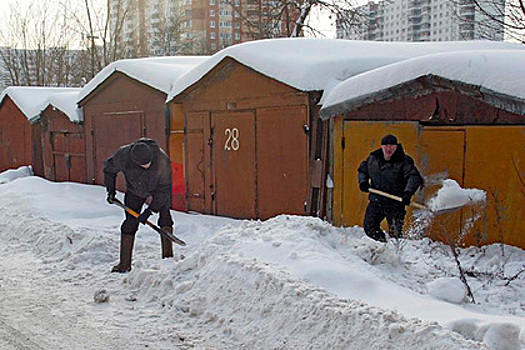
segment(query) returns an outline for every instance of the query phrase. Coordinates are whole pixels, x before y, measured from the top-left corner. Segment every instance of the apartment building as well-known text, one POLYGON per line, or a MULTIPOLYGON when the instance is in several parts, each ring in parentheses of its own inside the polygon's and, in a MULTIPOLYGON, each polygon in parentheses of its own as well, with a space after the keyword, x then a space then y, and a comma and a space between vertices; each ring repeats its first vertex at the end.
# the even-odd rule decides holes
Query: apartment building
MULTIPOLYGON (((358 8, 360 15, 361 21, 349 24, 341 15, 336 22, 337 38, 356 40, 404 41, 444 41, 481 39, 501 41, 504 35, 504 29, 502 25, 489 20, 486 15, 476 8, 472 0, 386 0, 378 2, 371 2, 358 8)), ((492 7, 494 14, 496 9, 492 7)))
POLYGON ((283 10, 283 2, 271 0, 111 0, 110 13, 111 28, 113 33, 118 33, 119 41, 129 57, 141 57, 153 55, 168 55, 176 53, 210 54, 232 44, 263 38, 289 36, 299 12, 291 3, 283 10))

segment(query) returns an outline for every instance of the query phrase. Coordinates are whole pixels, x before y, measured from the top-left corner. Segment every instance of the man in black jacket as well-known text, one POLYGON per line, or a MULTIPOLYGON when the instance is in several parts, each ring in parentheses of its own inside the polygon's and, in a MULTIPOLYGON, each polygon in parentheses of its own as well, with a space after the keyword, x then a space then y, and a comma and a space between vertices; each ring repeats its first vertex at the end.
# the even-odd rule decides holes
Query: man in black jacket
POLYGON ((360 190, 368 193, 370 187, 401 197, 404 202, 399 202, 376 194, 370 193, 364 221, 364 229, 366 234, 374 240, 385 242, 386 238, 379 225, 386 217, 389 227, 389 236, 397 238, 401 237, 406 211, 404 207, 410 204, 410 199, 423 183, 423 179, 410 156, 406 155, 402 147, 395 136, 390 134, 383 137, 381 141, 381 148, 372 152, 366 160, 362 162, 358 169, 358 178, 360 190))
MULTIPOLYGON (((153 212, 159 213, 158 225, 163 229, 169 232, 173 233, 173 222, 170 212, 170 200, 172 184, 170 159, 154 140, 142 138, 133 143, 123 146, 112 156, 106 160, 104 166, 105 184, 107 192, 107 200, 111 205, 115 198, 116 190, 115 186, 117 174, 121 172, 125 175, 126 189, 124 200, 125 205, 139 213, 147 199, 151 195, 151 201, 148 207, 136 218, 126 212, 126 217, 121 226, 120 263, 112 268, 112 272, 124 273, 130 271, 134 241, 139 223, 144 224, 153 212)), ((171 241, 161 236, 162 258, 173 257, 173 250, 171 241)))

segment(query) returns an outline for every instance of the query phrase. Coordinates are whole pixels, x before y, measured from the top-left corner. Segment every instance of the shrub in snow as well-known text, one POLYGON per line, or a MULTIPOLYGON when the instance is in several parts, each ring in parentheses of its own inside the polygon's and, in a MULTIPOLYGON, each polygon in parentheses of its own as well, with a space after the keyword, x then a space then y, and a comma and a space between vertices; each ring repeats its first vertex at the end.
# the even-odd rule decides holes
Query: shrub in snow
POLYGON ((457 278, 440 278, 426 284, 430 295, 435 298, 456 304, 459 304, 463 302, 466 296, 465 288, 462 282, 457 278))

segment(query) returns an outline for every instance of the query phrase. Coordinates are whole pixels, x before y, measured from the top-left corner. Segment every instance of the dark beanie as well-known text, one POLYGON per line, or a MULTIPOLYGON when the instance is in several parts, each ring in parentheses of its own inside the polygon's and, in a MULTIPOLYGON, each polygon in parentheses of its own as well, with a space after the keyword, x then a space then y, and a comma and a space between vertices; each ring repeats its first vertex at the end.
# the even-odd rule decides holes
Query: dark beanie
POLYGON ((395 136, 391 134, 387 134, 389 135, 385 135, 381 140, 381 145, 398 145, 398 141, 396 137, 397 136, 395 136))
POLYGON ((151 149, 147 144, 142 142, 138 142, 133 145, 131 149, 130 156, 132 160, 136 163, 140 165, 143 165, 148 163, 151 162, 152 158, 152 153, 151 149))

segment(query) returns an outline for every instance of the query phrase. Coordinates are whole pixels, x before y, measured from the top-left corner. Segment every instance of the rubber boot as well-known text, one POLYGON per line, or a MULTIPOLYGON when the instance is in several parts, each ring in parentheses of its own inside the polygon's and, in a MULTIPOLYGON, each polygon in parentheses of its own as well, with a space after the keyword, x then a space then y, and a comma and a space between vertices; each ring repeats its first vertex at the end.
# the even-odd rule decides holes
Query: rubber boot
POLYGON ((131 266, 133 247, 135 238, 135 234, 126 234, 122 233, 121 236, 120 257, 120 261, 118 265, 117 265, 112 268, 112 272, 123 273, 131 271, 131 266))
MULTIPOLYGON (((173 257, 173 246, 172 241, 162 236, 161 237, 161 238, 162 259, 166 258, 170 258, 173 257)), ((160 228, 163 230, 172 234, 173 232, 173 227, 169 226, 167 226, 160 228)))

